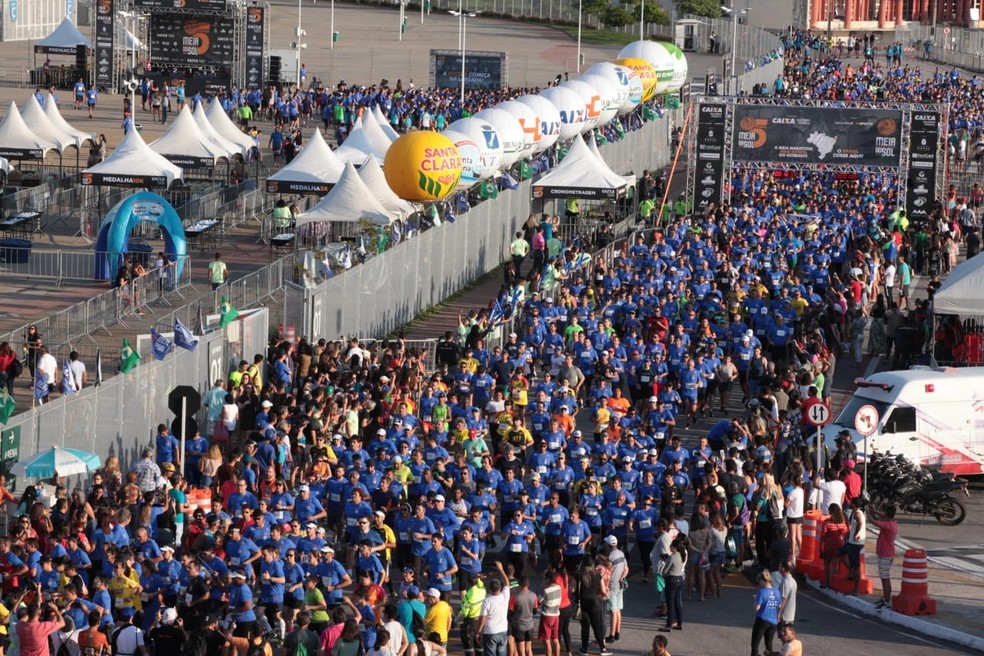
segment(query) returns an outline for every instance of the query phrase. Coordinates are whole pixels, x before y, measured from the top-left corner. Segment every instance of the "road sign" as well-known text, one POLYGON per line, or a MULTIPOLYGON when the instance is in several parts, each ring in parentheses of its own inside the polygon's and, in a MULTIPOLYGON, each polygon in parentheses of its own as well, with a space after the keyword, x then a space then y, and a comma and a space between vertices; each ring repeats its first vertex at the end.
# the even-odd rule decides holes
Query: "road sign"
POLYGON ((829 407, 822 402, 816 402, 809 406, 805 410, 805 418, 807 422, 814 426, 820 427, 826 425, 831 419, 831 413, 829 407))
POLYGON ((168 396, 168 408, 176 415, 180 415, 182 411, 182 400, 187 399, 186 411, 190 414, 196 414, 201 407, 202 401, 201 395, 195 388, 188 385, 179 385, 172 390, 168 396))
POLYGON ((875 431, 879 421, 879 414, 876 408, 871 405, 864 405, 858 409, 855 418, 855 428, 859 434, 866 437, 870 435, 875 431))
POLYGON ((951 30, 950 31, 950 27, 947 26, 943 28, 943 32, 945 35, 949 35, 951 30))

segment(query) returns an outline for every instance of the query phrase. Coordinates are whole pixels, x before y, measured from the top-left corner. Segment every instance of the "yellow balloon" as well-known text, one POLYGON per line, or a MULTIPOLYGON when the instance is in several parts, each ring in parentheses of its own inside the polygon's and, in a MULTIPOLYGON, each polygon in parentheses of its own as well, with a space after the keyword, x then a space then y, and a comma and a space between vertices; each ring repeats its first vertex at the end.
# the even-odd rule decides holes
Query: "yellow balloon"
POLYGON ((386 153, 384 164, 384 173, 386 181, 397 196, 409 201, 424 202, 442 199, 454 191, 462 173, 462 159, 456 146, 451 140, 439 133, 428 131, 414 131, 401 136, 391 144, 386 153))
POLYGON ((642 101, 645 102, 651 99, 655 95, 656 87, 658 82, 657 71, 650 63, 644 60, 636 58, 625 58, 614 61, 614 63, 628 68, 636 72, 643 84, 643 92, 642 101))

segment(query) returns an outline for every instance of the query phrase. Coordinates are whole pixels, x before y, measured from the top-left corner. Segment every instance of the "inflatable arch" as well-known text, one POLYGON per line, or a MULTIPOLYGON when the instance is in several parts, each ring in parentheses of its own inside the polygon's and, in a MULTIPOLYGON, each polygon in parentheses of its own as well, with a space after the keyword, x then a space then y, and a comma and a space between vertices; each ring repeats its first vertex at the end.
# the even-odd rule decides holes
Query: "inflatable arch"
POLYGON ((159 195, 146 191, 141 191, 130 196, 116 204, 102 221, 95 246, 96 256, 96 270, 94 276, 96 280, 111 280, 120 266, 123 255, 128 252, 128 240, 130 232, 140 221, 149 221, 157 224, 162 228, 165 241, 165 252, 171 260, 176 260, 175 278, 180 279, 187 249, 186 239, 182 221, 170 203, 159 195))

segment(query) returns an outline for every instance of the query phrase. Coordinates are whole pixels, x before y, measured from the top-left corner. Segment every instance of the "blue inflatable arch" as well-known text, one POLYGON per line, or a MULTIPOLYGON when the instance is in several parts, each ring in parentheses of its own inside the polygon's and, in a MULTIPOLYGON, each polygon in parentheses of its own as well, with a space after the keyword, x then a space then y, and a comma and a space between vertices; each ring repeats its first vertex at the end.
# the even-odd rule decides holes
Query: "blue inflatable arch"
POLYGON ((96 270, 94 276, 96 280, 111 280, 120 266, 124 254, 128 252, 130 233, 139 222, 146 221, 158 224, 162 229, 165 241, 165 252, 172 261, 176 261, 176 279, 180 279, 187 248, 186 239, 182 221, 170 203, 159 195, 146 191, 141 191, 130 196, 116 204, 102 221, 95 246, 96 256, 96 270))

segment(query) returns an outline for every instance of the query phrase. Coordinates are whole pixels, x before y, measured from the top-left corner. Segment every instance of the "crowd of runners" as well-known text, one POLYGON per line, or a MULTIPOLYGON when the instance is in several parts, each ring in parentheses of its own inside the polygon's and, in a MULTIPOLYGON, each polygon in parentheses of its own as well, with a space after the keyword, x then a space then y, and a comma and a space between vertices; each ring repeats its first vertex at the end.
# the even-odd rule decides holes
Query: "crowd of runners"
MULTIPOLYGON (((957 195, 939 200, 930 221, 916 226, 900 211, 894 178, 874 171, 848 176, 739 171, 731 182, 731 203, 694 210, 684 201, 633 236, 602 250, 577 234, 577 205, 562 219, 576 228, 555 258, 548 251, 559 217, 532 215, 513 244, 502 291, 484 307, 469 312, 437 345, 434 368, 401 338, 372 344, 324 339, 279 340, 219 381, 205 394, 206 429, 181 450, 165 424, 139 461, 124 468, 112 457, 78 490, 51 480, 23 491, 8 537, 0 541, 5 646, 31 656, 69 645, 70 653, 167 654, 271 653, 393 656, 454 654, 500 656, 611 654, 623 637, 622 614, 628 580, 652 587, 652 656, 668 653, 668 639, 687 644, 685 597, 716 603, 724 576, 748 576, 758 583, 751 649, 803 654, 795 627, 795 566, 804 510, 817 506, 833 517, 822 548, 855 566, 864 542, 864 506, 848 440, 821 458, 804 432, 801 407, 829 396, 836 367, 854 367, 868 354, 893 355, 902 366, 930 344, 931 300, 913 300, 912 279, 968 239, 977 226, 957 195)), ((856 65, 811 48, 808 36, 788 44, 785 74, 770 91, 822 98, 949 99, 951 128, 974 131, 981 95, 976 82, 945 71, 924 76, 904 63, 856 65)), ((660 185, 644 173, 639 193, 651 199, 660 185)))

